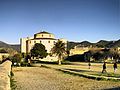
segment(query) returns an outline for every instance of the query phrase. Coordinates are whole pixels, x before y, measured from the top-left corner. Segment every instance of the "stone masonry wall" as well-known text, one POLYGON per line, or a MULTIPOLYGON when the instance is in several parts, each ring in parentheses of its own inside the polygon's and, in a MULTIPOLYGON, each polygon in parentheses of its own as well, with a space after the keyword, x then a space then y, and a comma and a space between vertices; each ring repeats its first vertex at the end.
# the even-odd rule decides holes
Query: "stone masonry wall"
POLYGON ((10 75, 12 62, 8 60, 4 62, 5 63, 0 64, 0 90, 10 90, 10 75))

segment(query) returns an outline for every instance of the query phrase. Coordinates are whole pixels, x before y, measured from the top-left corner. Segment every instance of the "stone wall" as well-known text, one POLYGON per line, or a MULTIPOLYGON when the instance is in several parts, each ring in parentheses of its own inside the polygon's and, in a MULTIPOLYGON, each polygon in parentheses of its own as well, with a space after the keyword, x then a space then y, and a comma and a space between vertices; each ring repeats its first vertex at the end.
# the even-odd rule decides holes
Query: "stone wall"
POLYGON ((4 62, 5 63, 0 64, 0 90, 10 90, 10 75, 12 62, 8 60, 4 62))

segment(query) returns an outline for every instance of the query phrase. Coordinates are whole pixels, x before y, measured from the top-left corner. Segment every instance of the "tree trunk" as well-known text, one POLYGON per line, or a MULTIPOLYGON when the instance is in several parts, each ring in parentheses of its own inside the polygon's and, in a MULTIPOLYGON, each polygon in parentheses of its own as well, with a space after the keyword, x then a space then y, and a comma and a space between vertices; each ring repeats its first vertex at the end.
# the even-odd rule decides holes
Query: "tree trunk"
POLYGON ((58 65, 61 65, 61 60, 59 58, 58 63, 58 65))
POLYGON ((58 57, 58 65, 61 65, 61 57, 58 57))

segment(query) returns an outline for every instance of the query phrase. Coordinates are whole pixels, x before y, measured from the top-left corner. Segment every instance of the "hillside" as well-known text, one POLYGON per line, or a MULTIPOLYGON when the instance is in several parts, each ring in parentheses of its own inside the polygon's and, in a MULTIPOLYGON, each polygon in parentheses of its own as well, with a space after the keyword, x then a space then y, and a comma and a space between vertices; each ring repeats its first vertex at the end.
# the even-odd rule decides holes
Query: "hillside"
POLYGON ((2 41, 0 41, 0 48, 11 48, 17 51, 18 52, 20 52, 20 45, 18 44, 14 45, 8 44, 2 41))
POLYGON ((9 48, 12 47, 8 44, 4 42, 0 41, 0 48, 5 47, 5 48, 9 48))
POLYGON ((95 47, 108 48, 120 47, 120 40, 112 41, 100 40, 99 42, 93 43, 87 41, 79 42, 68 42, 68 50, 69 50, 75 47, 75 46, 79 47, 83 46, 87 47, 91 46, 95 47))
POLYGON ((14 45, 10 45, 12 48, 18 52, 20 52, 20 44, 16 44, 14 45))

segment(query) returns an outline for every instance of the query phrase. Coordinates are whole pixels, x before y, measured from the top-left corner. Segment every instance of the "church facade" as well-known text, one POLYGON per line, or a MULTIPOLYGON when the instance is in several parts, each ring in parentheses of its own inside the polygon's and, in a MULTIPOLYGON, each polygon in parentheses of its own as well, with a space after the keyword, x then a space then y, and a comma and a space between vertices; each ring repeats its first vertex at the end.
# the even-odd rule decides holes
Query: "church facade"
POLYGON ((33 37, 22 38, 20 39, 21 49, 21 53, 30 53, 30 51, 36 43, 40 43, 44 45, 47 51, 47 53, 50 53, 51 49, 52 47, 53 49, 53 47, 58 40, 60 40, 64 43, 66 44, 66 48, 67 46, 67 40, 65 39, 56 39, 54 34, 47 32, 43 31, 35 34, 34 35, 33 37))

